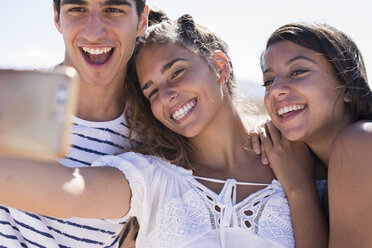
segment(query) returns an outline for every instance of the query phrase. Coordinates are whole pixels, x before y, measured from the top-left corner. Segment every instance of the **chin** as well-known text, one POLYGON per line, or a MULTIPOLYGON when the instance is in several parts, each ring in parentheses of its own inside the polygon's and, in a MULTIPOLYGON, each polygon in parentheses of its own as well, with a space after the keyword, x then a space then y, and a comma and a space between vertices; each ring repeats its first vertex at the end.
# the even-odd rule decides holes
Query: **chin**
POLYGON ((304 135, 297 130, 284 130, 281 132, 284 137, 290 141, 298 141, 303 140, 304 136, 304 135))

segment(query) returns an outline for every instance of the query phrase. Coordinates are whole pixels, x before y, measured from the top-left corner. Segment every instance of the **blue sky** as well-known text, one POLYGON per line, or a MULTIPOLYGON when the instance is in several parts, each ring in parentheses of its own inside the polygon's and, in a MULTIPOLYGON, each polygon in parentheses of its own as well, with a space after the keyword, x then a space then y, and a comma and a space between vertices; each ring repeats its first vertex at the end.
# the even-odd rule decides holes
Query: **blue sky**
MULTIPOLYGON (((359 46, 365 59, 368 76, 372 77, 372 15, 372 1, 368 0, 315 0, 309 1, 279 0, 233 0, 229 1, 215 0, 147 0, 149 5, 158 7, 166 11, 171 18, 176 18, 185 13, 191 14, 197 22, 212 29, 223 39, 227 42, 237 78, 261 83, 261 74, 259 64, 259 56, 270 33, 280 26, 289 22, 297 21, 324 22, 334 26, 351 36, 359 46)), ((0 52, 2 56, 0 60, 0 68, 31 68, 52 65, 62 61, 64 53, 64 46, 62 37, 56 30, 53 23, 52 0, 14 0, 0 2, 0 28, 2 35, 0 46, 0 52)))

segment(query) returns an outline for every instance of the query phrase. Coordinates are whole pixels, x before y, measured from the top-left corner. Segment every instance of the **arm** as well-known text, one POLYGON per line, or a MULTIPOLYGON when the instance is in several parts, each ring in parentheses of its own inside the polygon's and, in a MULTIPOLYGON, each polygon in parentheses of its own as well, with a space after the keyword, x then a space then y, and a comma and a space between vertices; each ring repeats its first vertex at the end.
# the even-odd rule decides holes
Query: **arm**
POLYGON ((363 248, 372 247, 372 182, 371 178, 372 174, 372 123, 367 123, 359 122, 350 126, 339 135, 335 140, 331 154, 329 165, 329 200, 330 222, 330 248, 354 247, 363 248))
POLYGON ((272 123, 268 123, 267 128, 268 136, 261 134, 261 141, 269 159, 270 165, 279 181, 282 185, 287 195, 291 213, 295 243, 297 248, 310 247, 327 247, 328 243, 328 225, 323 213, 315 182, 315 162, 314 157, 306 145, 301 142, 291 142, 281 135, 279 131, 274 127, 272 123))
POLYGON ((114 168, 104 167, 68 168, 60 165, 54 161, 43 162, 37 161, 6 157, 0 157, 0 203, 5 205, 40 214, 62 218, 67 218, 72 216, 90 218, 102 218, 109 219, 122 217, 128 212, 129 208, 131 194, 129 185, 123 174, 114 168))

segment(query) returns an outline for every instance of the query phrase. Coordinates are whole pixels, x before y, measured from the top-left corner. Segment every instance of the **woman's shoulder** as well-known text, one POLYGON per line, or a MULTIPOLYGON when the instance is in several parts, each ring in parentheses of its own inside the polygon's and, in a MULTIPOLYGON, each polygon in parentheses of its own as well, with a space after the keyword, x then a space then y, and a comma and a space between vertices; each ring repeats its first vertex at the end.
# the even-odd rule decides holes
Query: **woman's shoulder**
POLYGON ((358 121, 348 126, 342 131, 340 133, 337 137, 337 139, 341 140, 350 141, 354 141, 356 137, 361 138, 363 139, 364 137, 372 135, 372 121, 358 121))
POLYGON ((333 143, 332 150, 330 156, 329 168, 331 173, 333 169, 339 173, 346 172, 346 171, 358 169, 358 171, 363 171, 366 173, 372 173, 372 166, 369 166, 372 155, 372 121, 360 121, 350 125, 343 130, 340 134, 338 134, 333 143))
POLYGON ((140 174, 146 175, 149 177, 159 176, 163 178, 170 177, 180 177, 187 176, 192 174, 192 172, 181 167, 164 160, 162 158, 152 155, 147 155, 139 153, 131 152, 126 152, 116 156, 112 156, 108 159, 111 161, 115 161, 114 164, 131 164, 129 165, 142 173, 140 174))
POLYGON ((347 127, 339 133, 335 139, 333 146, 332 152, 338 152, 347 150, 351 151, 355 151, 357 152, 366 149, 370 149, 372 144, 372 121, 359 121, 352 124, 347 127))

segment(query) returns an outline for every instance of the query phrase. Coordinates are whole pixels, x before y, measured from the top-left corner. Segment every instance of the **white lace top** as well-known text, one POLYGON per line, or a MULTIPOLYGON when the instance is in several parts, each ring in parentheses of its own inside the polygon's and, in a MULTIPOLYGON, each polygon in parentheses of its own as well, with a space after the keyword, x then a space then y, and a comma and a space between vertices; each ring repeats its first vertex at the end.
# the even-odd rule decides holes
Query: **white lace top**
POLYGON ((191 171, 171 164, 153 156, 147 156, 135 153, 126 153, 118 156, 104 156, 96 161, 92 166, 101 166, 106 165, 115 167, 124 173, 129 182, 132 192, 131 207, 127 216, 136 216, 140 225, 140 229, 136 244, 136 248, 149 247, 179 248, 184 247, 201 248, 224 247, 228 248, 241 247, 295 247, 289 207, 285 193, 279 182, 275 180, 264 188, 252 194, 241 202, 236 203, 235 198, 237 181, 233 179, 224 181, 224 186, 221 192, 217 194, 196 180, 191 171))

